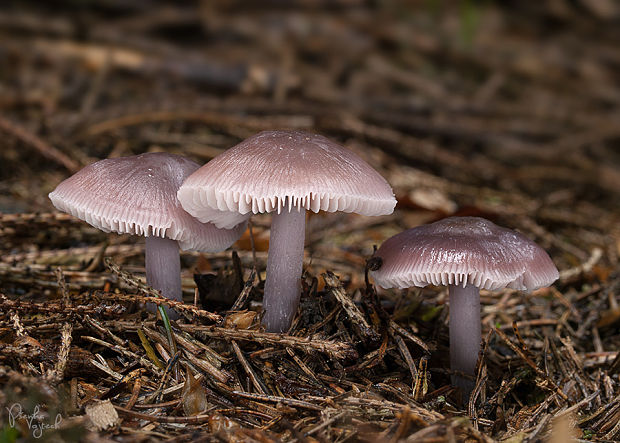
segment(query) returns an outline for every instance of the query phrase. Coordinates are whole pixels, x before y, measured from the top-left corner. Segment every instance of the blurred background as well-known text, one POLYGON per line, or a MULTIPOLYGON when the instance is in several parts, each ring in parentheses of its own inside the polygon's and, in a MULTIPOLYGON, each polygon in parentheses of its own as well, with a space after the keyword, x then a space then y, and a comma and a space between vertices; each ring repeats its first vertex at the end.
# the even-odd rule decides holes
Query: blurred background
POLYGON ((390 228, 373 236, 377 242, 402 229, 446 215, 481 215, 529 232, 548 247, 558 248, 576 263, 587 259, 593 246, 601 247, 610 261, 617 264, 620 167, 620 4, 614 0, 466 1, 265 0, 255 1, 56 0, 45 2, 4 0, 0 13, 0 210, 9 213, 53 210, 46 194, 73 172, 98 159, 162 150, 186 155, 202 163, 260 129, 297 128, 323 133, 359 153, 383 174, 394 187, 400 206, 390 228))
MULTIPOLYGON (((345 407, 352 418, 351 435, 366 434, 369 441, 383 441, 393 429, 393 442, 422 427, 432 441, 440 441, 429 430, 457 442, 452 429, 471 426, 461 416, 480 417, 475 429, 463 431, 470 439, 482 433, 503 440, 525 429, 535 441, 557 411, 594 414, 578 421, 584 438, 618 439, 618 410, 620 247, 620 3, 616 0, 461 1, 283 0, 162 1, 156 0, 4 0, 0 2, 0 214, 0 293, 5 312, 13 307, 4 295, 25 303, 34 301, 35 316, 21 316, 27 332, 58 343, 60 326, 66 323, 64 278, 75 303, 89 304, 90 313, 115 329, 124 307, 116 301, 103 311, 91 292, 123 290, 122 283, 102 264, 106 255, 129 272, 144 275, 144 239, 103 233, 53 208, 47 196, 60 182, 84 166, 100 159, 160 150, 183 155, 203 164, 248 136, 265 129, 295 128, 322 133, 358 153, 390 182, 399 201, 394 215, 368 218, 351 214, 308 214, 304 267, 307 277, 295 334, 314 334, 356 344, 360 358, 345 369, 337 360, 314 366, 315 356, 303 356, 306 362, 336 385, 336 411, 345 407), (434 347, 428 356, 414 341, 409 348, 384 331, 380 354, 358 333, 359 326, 324 294, 323 272, 333 270, 358 306, 366 305, 364 267, 376 244, 405 229, 452 215, 477 215, 522 232, 546 249, 560 270, 559 282, 532 294, 482 291, 483 337, 491 337, 485 361, 489 376, 474 413, 449 407, 448 336, 445 288, 379 291, 381 305, 397 323, 434 347), (569 397, 560 401, 514 351, 513 327, 516 320, 534 361, 569 397), (392 416, 380 408, 376 427, 361 427, 371 410, 346 404, 363 390, 363 398, 396 400, 392 416), (409 417, 413 401, 423 400, 431 415, 409 417)), ((263 279, 269 238, 270 216, 253 216, 255 254, 247 231, 231 251, 214 254, 182 253, 184 301, 194 302, 196 284, 204 308, 217 312, 229 309, 254 265, 263 279)), ((265 354, 256 343, 244 343, 256 368, 266 372, 262 359, 269 359, 278 375, 297 380, 295 365, 286 353, 265 354)), ((19 356, 0 352, 0 362, 25 368, 30 347, 19 356)), ((5 315, 2 340, 13 344, 16 317, 5 315)), ((251 308, 259 311, 262 291, 258 278, 249 298, 251 308)), ((305 386, 295 381, 284 393, 304 399, 305 386)), ((74 328, 101 334, 73 315, 74 328)), ((231 349, 222 348, 232 362, 227 368, 241 374, 231 349)), ((93 350, 93 345, 74 334, 74 345, 93 350)), ((317 423, 302 419, 295 426, 304 432, 317 423)), ((271 429, 281 433, 294 428, 285 422, 271 429)), ((326 442, 346 435, 326 430, 326 442)), ((100 393, 111 385, 99 376, 100 393)), ((322 402, 314 418, 322 416, 327 404, 322 402)), ((230 395, 211 384, 218 397, 230 395)), ((255 403, 263 416, 267 406, 255 403)))

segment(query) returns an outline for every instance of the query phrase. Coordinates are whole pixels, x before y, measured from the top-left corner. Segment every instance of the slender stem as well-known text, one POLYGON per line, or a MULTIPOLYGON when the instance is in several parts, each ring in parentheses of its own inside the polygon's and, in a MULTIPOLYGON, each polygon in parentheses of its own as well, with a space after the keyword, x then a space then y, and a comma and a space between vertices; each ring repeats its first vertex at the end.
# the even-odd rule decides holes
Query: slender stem
MULTIPOLYGON (((155 289, 160 290, 163 296, 173 300, 182 301, 182 292, 180 272, 180 259, 178 242, 170 239, 157 237, 146 237, 145 250, 145 263, 147 284, 155 289)), ((168 314, 171 318, 178 318, 172 310, 167 310, 168 314)), ((150 305, 148 310, 154 310, 150 305)))
POLYGON ((290 326, 297 309, 300 297, 305 233, 305 209, 293 207, 290 212, 285 209, 280 214, 274 214, 272 218, 266 280, 264 290, 265 294, 263 303, 264 315, 263 322, 268 332, 286 332, 290 326))
MULTIPOLYGON (((451 369, 473 376, 477 362, 481 339, 480 301, 478 288, 471 285, 464 286, 449 285, 450 311, 449 331, 450 339, 450 359, 451 369)), ((474 382, 465 378, 454 375, 451 383, 461 388, 466 396, 473 390, 474 382)))

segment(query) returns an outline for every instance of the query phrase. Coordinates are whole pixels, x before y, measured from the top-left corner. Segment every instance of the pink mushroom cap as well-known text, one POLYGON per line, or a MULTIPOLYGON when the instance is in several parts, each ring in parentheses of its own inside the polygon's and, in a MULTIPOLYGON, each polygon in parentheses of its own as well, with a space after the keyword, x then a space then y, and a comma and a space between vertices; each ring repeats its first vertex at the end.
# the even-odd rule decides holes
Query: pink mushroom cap
POLYGON ((423 287, 427 285, 472 285, 482 289, 495 290, 507 287, 519 290, 528 291, 547 286, 559 278, 558 270, 544 249, 528 238, 513 230, 501 227, 485 219, 476 217, 450 217, 431 224, 419 226, 402 232, 386 240, 373 256, 382 258, 381 268, 370 272, 376 283, 383 288, 392 288, 423 287))
POLYGON ((102 231, 136 235, 161 237, 178 241, 180 249, 210 252, 221 251, 229 247, 238 239, 245 229, 245 223, 238 224, 232 229, 218 229, 213 224, 202 223, 183 210, 177 198, 177 191, 185 179, 199 168, 198 164, 181 156, 165 153, 146 153, 140 155, 101 160, 86 167, 59 184, 48 196, 56 208, 83 220, 102 231))
POLYGON ((358 155, 323 136, 299 131, 264 131, 246 139, 213 159, 189 177, 181 187, 177 195, 185 210, 202 221, 211 221, 218 226, 227 227, 256 213, 279 212, 297 207, 316 212, 320 210, 329 212, 342 211, 374 216, 391 214, 397 202, 390 186, 384 178, 358 155), (237 219, 222 218, 222 211, 226 213, 235 212, 239 214, 237 219))

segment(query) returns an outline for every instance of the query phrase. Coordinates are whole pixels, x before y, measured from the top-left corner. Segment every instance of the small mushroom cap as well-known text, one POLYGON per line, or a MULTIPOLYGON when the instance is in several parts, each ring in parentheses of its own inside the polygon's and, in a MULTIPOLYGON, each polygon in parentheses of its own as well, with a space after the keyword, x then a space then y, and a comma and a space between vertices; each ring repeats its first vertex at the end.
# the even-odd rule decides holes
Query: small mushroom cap
POLYGON ((547 286, 559 278, 558 270, 546 252, 534 242, 518 232, 498 226, 486 219, 475 217, 450 217, 431 224, 424 225, 404 231, 386 240, 373 256, 381 258, 382 263, 379 269, 370 272, 376 283, 383 288, 405 288, 414 286, 423 287, 427 285, 473 285, 481 289, 494 290, 506 287, 528 291, 547 286))
POLYGON ((83 220, 95 227, 106 232, 161 237, 177 240, 181 249, 213 252, 224 250, 235 242, 245 230, 245 224, 241 224, 230 230, 217 229, 213 224, 202 223, 183 210, 176 196, 177 191, 186 177, 198 169, 199 165, 192 161, 181 156, 165 153, 147 153, 134 156, 101 160, 86 167, 59 184, 48 196, 56 208, 83 220))
POLYGON ((214 211, 233 211, 244 214, 289 210, 294 206, 317 212, 321 210, 332 212, 338 211, 353 212, 365 215, 386 215, 392 213, 396 203, 391 187, 381 175, 357 155, 323 136, 299 131, 266 131, 252 136, 213 159, 188 178, 179 191, 178 196, 184 209, 202 221, 212 221, 218 225, 223 224, 213 215, 214 211))

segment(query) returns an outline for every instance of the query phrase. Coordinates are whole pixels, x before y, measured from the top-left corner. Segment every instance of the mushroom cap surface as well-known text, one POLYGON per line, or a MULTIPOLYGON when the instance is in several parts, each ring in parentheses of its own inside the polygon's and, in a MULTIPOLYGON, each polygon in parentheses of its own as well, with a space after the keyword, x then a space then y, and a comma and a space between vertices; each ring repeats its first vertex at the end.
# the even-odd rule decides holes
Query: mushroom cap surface
POLYGON ((405 288, 414 286, 423 287, 427 285, 473 285, 481 289, 494 290, 506 287, 528 291, 547 286, 554 282, 559 276, 558 270, 545 250, 528 238, 513 230, 501 227, 485 219, 476 217, 450 217, 431 224, 424 225, 404 231, 386 240, 373 256, 382 258, 380 269, 370 272, 377 284, 384 288, 405 288))
POLYGON ((224 250, 235 242, 245 230, 245 224, 241 224, 230 230, 217 229, 213 224, 202 223, 183 210, 176 196, 177 191, 186 177, 198 169, 198 164, 181 156, 165 153, 146 153, 135 156, 105 159, 87 166, 59 184, 49 197, 55 207, 85 221, 93 226, 106 232, 147 236, 155 236, 177 240, 181 249, 213 252, 224 250))
POLYGON ((185 210, 202 221, 213 221, 217 226, 224 225, 213 211, 232 211, 243 214, 289 211, 294 207, 301 207, 316 212, 320 210, 354 212, 364 215, 386 215, 392 213, 396 203, 391 187, 381 175, 357 155, 323 136, 299 131, 264 131, 245 140, 210 161, 187 179, 179 191, 178 196, 185 210))

